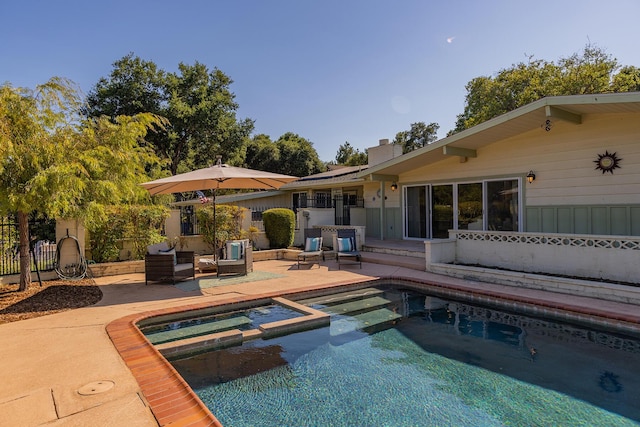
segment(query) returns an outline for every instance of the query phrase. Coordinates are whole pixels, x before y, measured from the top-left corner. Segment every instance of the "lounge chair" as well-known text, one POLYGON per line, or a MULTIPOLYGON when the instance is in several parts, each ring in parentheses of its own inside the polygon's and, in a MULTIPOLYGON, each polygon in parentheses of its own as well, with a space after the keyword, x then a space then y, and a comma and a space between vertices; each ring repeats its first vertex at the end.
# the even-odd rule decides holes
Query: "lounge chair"
POLYGON ((339 270, 341 264, 359 264, 360 269, 362 266, 361 255, 357 248, 356 232, 355 229, 337 229, 337 237, 334 246, 339 270))
POLYGON ((145 257, 145 285, 149 282, 170 282, 175 285, 176 280, 182 280, 190 278, 195 278, 195 255, 193 251, 176 251, 175 248, 170 248, 166 242, 162 242, 148 247, 145 257))
POLYGON ((318 258, 319 269, 320 265, 319 259, 325 260, 324 251, 323 253, 322 246, 323 242, 321 234, 322 230, 319 228, 307 228, 304 230, 305 240, 305 244, 304 251, 297 255, 297 265, 299 270, 301 261, 306 262, 310 259, 318 258))
POLYGON ((221 250, 217 262, 217 276, 219 277, 224 274, 230 274, 228 273, 246 275, 253 270, 252 245, 248 239, 242 240, 233 240, 227 241, 221 250))

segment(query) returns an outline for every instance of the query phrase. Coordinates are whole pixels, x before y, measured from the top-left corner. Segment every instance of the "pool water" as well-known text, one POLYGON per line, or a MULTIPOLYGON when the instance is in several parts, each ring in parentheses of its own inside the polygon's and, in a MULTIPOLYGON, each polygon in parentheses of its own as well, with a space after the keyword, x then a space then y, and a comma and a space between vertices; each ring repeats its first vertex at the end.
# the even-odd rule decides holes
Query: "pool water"
POLYGON ((481 307, 405 291, 387 291, 380 296, 390 304, 353 311, 353 316, 344 314, 354 302, 323 303, 319 298, 308 304, 333 313, 331 326, 265 340, 248 341, 241 346, 214 351, 171 362, 224 426, 444 426, 615 426, 640 425, 640 343, 635 338, 520 315, 493 308, 481 307), (393 319, 375 325, 374 317, 393 319))
POLYGON ((276 304, 225 313, 219 313, 180 320, 154 323, 139 328, 154 345, 207 334, 213 332, 220 332, 232 329, 245 330, 255 329, 262 324, 293 318, 302 317, 301 313, 289 309, 276 304))

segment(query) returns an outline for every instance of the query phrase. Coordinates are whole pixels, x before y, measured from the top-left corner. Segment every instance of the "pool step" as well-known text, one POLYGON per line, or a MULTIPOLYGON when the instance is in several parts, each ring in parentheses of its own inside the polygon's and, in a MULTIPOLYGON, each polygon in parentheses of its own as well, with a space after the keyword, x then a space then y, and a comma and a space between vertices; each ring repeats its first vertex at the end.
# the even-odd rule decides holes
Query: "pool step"
POLYGON ((368 298, 350 301, 345 303, 327 306, 320 310, 330 314, 349 315, 357 315, 355 314, 371 311, 380 308, 387 307, 391 302, 391 301, 380 296, 374 296, 368 298))
POLYGON ((245 316, 238 316, 211 322, 182 327, 176 329, 147 333, 146 336, 152 344, 159 344, 213 333, 225 331, 242 327, 252 323, 251 319, 245 316))
POLYGON ((296 301, 300 304, 318 306, 328 306, 365 298, 372 296, 381 295, 384 293, 382 290, 374 288, 364 288, 351 291, 317 297, 296 301))
POLYGON ((390 326, 392 322, 401 318, 401 315, 393 311, 386 308, 381 308, 356 315, 346 318, 338 318, 334 320, 332 319, 330 327, 330 335, 333 337, 359 331, 368 331, 380 326, 390 326))

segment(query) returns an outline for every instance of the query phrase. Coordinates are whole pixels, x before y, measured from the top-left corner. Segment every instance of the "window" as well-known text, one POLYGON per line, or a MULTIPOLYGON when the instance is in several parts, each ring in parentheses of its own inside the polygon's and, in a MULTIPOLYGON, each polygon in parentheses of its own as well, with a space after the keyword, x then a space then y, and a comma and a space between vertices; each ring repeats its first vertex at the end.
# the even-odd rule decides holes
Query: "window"
POLYGON ((457 202, 458 208, 458 229, 479 230, 483 230, 483 212, 482 183, 478 182, 479 183, 472 183, 458 184, 458 198, 457 202))
POLYGON ((295 212, 299 208, 307 208, 307 193, 303 192, 299 192, 301 193, 293 193, 293 206, 295 212))
POLYGON ((331 194, 329 193, 320 192, 316 192, 314 195, 315 201, 315 207, 318 208, 332 208, 331 194))
POLYGON ((428 238, 427 232, 428 228, 427 219, 427 186, 406 186, 405 189, 405 233, 407 237, 414 238, 428 238))
POLYGON ((194 206, 181 206, 180 209, 181 231, 181 235, 188 236, 198 234, 197 219, 195 213, 194 206))
POLYGON ((404 237, 417 239, 434 238, 448 238, 449 229, 473 230, 520 231, 521 225, 519 221, 520 209, 520 179, 504 179, 502 180, 487 180, 479 182, 405 186, 403 193, 403 217, 404 237))
POLYGON ((518 231, 519 227, 518 220, 518 207, 519 191, 518 180, 493 181, 488 181, 487 184, 487 222, 489 230, 506 231, 518 231))
POLYGON ((432 238, 448 238, 449 236, 448 230, 454 227, 454 209, 453 185, 432 185, 432 238))

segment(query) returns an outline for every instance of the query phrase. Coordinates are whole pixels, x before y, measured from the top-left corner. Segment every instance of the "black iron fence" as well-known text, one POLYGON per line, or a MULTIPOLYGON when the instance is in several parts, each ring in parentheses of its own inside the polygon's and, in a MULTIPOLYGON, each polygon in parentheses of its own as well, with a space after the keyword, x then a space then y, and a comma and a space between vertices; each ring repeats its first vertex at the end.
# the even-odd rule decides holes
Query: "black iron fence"
MULTIPOLYGON (((31 239, 31 249, 30 253, 31 263, 31 271, 35 271, 36 267, 36 263, 40 271, 54 270, 56 259, 55 224, 55 220, 30 220, 29 225, 29 231, 31 239)), ((19 241, 18 222, 13 218, 6 218, 0 218, 0 275, 20 274, 19 247, 19 241)))

